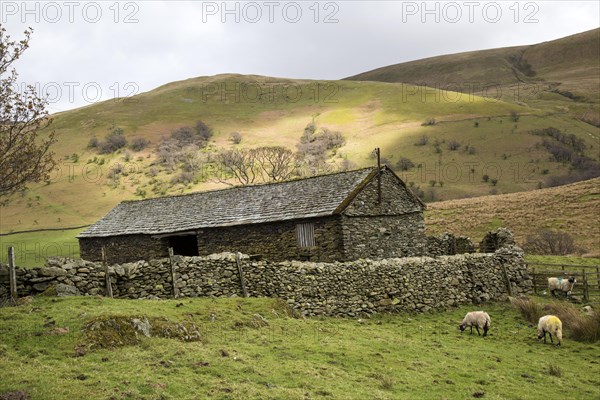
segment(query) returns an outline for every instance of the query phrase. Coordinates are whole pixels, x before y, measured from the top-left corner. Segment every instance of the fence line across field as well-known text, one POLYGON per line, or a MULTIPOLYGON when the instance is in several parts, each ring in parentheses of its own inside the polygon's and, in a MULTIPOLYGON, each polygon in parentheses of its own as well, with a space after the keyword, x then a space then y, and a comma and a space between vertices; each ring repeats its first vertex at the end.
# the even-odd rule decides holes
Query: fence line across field
POLYGON ((527 262, 528 267, 529 266, 542 266, 557 267, 561 267, 561 269, 564 273, 566 267, 567 268, 574 268, 578 270, 585 269, 592 269, 596 271, 596 272, 600 272, 600 265, 595 265, 573 264, 563 264, 553 263, 531 262, 527 262))
POLYGON ((537 294, 547 290, 547 279, 550 277, 564 277, 571 276, 575 277, 577 281, 573 289, 574 294, 581 294, 584 302, 600 303, 600 267, 595 266, 577 265, 568 265, 540 263, 528 263, 533 279, 534 293, 537 294), (544 268, 540 270, 531 266, 551 266, 568 267, 569 271, 564 269, 559 270, 550 270, 544 268))

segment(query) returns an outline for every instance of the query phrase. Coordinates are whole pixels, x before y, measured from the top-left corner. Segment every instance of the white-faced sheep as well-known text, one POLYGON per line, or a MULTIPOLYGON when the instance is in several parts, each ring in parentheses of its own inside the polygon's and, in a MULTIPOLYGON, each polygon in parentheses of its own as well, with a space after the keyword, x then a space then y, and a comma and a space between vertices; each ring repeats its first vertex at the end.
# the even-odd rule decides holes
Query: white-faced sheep
POLYGON ((553 315, 547 315, 540 318, 538 323, 537 336, 539 341, 543 338, 545 344, 546 342, 546 332, 550 335, 551 342, 553 343, 552 334, 554 334, 558 341, 557 346, 560 346, 562 342, 562 324, 561 320, 557 317, 553 315))
POLYGON ((482 311, 474 311, 466 314, 459 327, 462 333, 466 328, 468 326, 470 326, 470 332, 472 335, 472 329, 475 325, 478 335, 480 335, 479 327, 483 329, 483 336, 485 337, 491 325, 491 321, 490 317, 486 312, 482 311))
POLYGON ((574 285, 576 281, 575 277, 571 276, 567 279, 560 277, 552 277, 548 278, 548 291, 554 296, 556 296, 556 290, 560 291, 565 292, 567 297, 570 296, 574 285))

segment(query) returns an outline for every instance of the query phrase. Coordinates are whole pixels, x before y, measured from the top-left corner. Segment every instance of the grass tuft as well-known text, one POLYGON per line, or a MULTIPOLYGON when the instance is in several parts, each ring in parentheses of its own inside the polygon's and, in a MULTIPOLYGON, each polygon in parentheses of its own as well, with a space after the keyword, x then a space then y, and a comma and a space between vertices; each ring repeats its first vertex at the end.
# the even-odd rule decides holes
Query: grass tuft
POLYGON ((526 297, 519 298, 509 298, 511 303, 522 315, 528 322, 537 325, 538 321, 541 316, 550 314, 555 315, 562 321, 563 327, 563 333, 568 332, 568 337, 576 341, 594 343, 600 339, 600 314, 596 313, 588 314, 584 314, 574 305, 570 303, 563 303, 555 302, 542 305, 535 301, 526 297))
POLYGON ((563 372, 560 366, 554 363, 551 363, 548 368, 548 372, 551 376, 562 377, 563 372))
POLYGON ((527 321, 533 324, 537 324, 539 319, 543 314, 543 310, 541 305, 527 297, 522 297, 516 298, 510 297, 509 300, 512 305, 518 310, 527 321))
POLYGON ((380 382, 380 387, 384 390, 391 390, 393 389, 395 384, 395 380, 389 375, 384 373, 380 373, 376 375, 376 379, 380 382))

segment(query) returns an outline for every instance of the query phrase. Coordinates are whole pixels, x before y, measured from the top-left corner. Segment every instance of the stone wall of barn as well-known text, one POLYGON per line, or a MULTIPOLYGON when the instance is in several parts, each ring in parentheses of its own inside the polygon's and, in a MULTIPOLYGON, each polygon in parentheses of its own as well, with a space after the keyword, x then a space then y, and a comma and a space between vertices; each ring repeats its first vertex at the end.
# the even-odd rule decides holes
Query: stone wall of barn
POLYGON ((224 252, 240 252, 245 254, 256 255, 274 261, 289 260, 334 261, 343 259, 342 244, 342 234, 339 216, 318 219, 286 221, 280 222, 207 229, 199 231, 198 236, 199 255, 206 255, 224 252), (314 231, 315 247, 303 248, 298 246, 296 234, 296 225, 303 222, 314 223, 314 231))
MULTIPOLYGON (((518 247, 510 246, 488 254, 477 253, 451 256, 398 258, 378 260, 360 260, 341 263, 317 263, 313 262, 252 260, 246 256, 239 258, 247 293, 252 297, 274 297, 284 299, 290 307, 305 315, 325 315, 360 316, 385 311, 419 312, 506 298, 509 284, 514 295, 529 293, 532 288, 532 278, 528 275, 522 252, 518 247)), ((18 291, 21 296, 39 293, 46 290, 62 294, 103 295, 105 291, 105 276, 102 264, 87 261, 51 258, 45 267, 30 269, 17 268, 18 291)), ((235 255, 227 253, 205 257, 174 257, 173 263, 176 286, 179 298, 205 296, 223 297, 243 296, 240 276, 235 255)), ((168 258, 113 265, 109 267, 114 297, 133 299, 148 298, 173 298, 172 266, 168 258)), ((0 267, 0 297, 8 294, 8 281, 6 267, 0 267)))
POLYGON ((382 258, 417 256, 426 255, 428 250, 422 207, 406 187, 400 183, 391 171, 386 170, 381 175, 381 200, 379 197, 378 178, 374 179, 368 183, 345 210, 342 218, 344 249, 344 260, 352 260, 361 258, 384 259, 382 258))
POLYGON ((106 237, 82 238, 79 239, 80 251, 80 255, 82 259, 93 261, 102 261, 101 248, 105 247, 107 259, 107 263, 119 263, 136 261, 142 259, 156 259, 168 256, 168 247, 167 242, 163 239, 152 238, 150 235, 126 235, 122 236, 106 237))
POLYGON ((362 216, 348 217, 344 216, 342 221, 344 242, 344 259, 349 260, 364 258, 379 259, 397 257, 419 256, 427 254, 427 244, 424 232, 424 225, 423 214, 419 212, 397 216, 362 216))

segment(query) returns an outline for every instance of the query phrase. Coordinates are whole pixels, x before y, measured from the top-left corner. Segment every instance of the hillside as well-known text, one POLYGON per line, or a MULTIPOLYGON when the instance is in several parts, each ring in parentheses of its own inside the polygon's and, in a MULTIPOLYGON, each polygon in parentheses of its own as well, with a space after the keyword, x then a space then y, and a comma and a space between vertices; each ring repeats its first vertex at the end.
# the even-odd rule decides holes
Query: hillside
POLYGON ((600 252, 600 227, 598 223, 598 210, 600 210, 600 178, 589 180, 559 187, 543 189, 527 192, 430 203, 426 212, 426 224, 429 234, 449 231, 458 234, 465 234, 476 240, 480 240, 487 231, 501 226, 510 228, 521 245, 527 236, 543 229, 559 230, 571 234, 576 240, 577 245, 584 248, 589 255, 598 256, 600 252))
POLYGON ((305 127, 313 121, 318 128, 341 132, 346 144, 328 154, 327 168, 339 169, 345 161, 351 168, 373 165, 372 149, 381 146, 384 161, 394 167, 402 156, 410 159, 415 166, 399 173, 428 201, 529 190, 542 186, 549 177, 568 174, 571 168, 567 164, 550 161, 548 151, 540 146, 540 137, 528 134, 530 130, 551 126, 574 135, 585 142, 588 156, 597 159, 597 129, 572 118, 567 111, 523 106, 503 101, 491 101, 478 97, 453 98, 453 93, 438 90, 439 101, 423 102, 419 94, 401 93, 406 87, 399 84, 370 82, 289 80, 255 76, 221 75, 175 82, 127 99, 109 101, 54 115, 53 127, 60 138, 54 149, 60 160, 60 168, 48 183, 32 186, 30 190, 15 197, 9 206, 2 209, 1 233, 33 229, 81 226, 95 221, 122 200, 165 195, 226 186, 214 176, 220 167, 209 161, 211 156, 222 149, 280 145, 295 151, 305 127), (192 126, 200 119, 215 132, 206 148, 195 155, 203 157, 195 167, 192 182, 176 182, 183 169, 182 164, 166 167, 157 162, 157 146, 162 138, 182 126, 192 126), (100 154, 87 146, 93 137, 103 140, 116 127, 121 129, 128 141, 145 137, 151 145, 140 151, 122 149, 110 154, 100 154), (272 91, 274 95, 259 101, 252 100, 240 90, 251 85, 272 91), (243 139, 238 146, 228 139, 232 131, 240 132, 243 139), (227 95, 224 88, 237 88, 242 95, 227 95), (429 118, 435 118, 435 125, 422 126, 429 118), (416 145, 424 136, 428 139, 427 145, 416 145), (484 175, 489 175, 490 181, 481 180, 484 175), (291 89, 300 94, 292 97, 291 89), (452 151, 450 143, 458 144, 452 151))
MULTIPOLYGON (((588 101, 597 102, 600 88, 600 28, 555 40, 533 45, 502 48, 439 56, 387 66, 352 76, 344 79, 359 81, 401 82, 415 84, 424 84, 429 87, 454 88, 459 87, 468 92, 468 83, 476 83, 480 87, 495 85, 516 88, 518 84, 522 89, 519 94, 522 100, 538 97, 542 91, 557 90, 564 95, 569 92, 588 101)), ((515 96, 515 90, 504 90, 504 95, 515 96)))
MULTIPOLYGON (((60 164, 51 179, 13 197, 9 205, 0 209, 0 259, 5 260, 7 245, 21 246, 24 265, 39 265, 42 255, 78 255, 78 248, 74 236, 82 229, 67 229, 94 223, 122 200, 162 196, 223 187, 239 183, 224 173, 214 156, 222 150, 255 148, 261 146, 283 146, 296 153, 306 127, 313 124, 319 134, 327 131, 342 135, 343 143, 326 152, 318 172, 374 166, 373 149, 380 146, 383 162, 389 165, 427 202, 527 191, 579 179, 597 170, 599 158, 600 132, 583 116, 598 115, 598 105, 549 91, 540 92, 526 99, 503 96, 493 98, 395 83, 362 81, 321 81, 278 78, 250 75, 222 74, 169 83, 150 91, 127 98, 112 100, 53 115, 53 127, 60 141, 53 147, 60 164), (166 163, 160 158, 172 154, 170 149, 158 149, 178 128, 195 126, 198 121, 202 121, 214 132, 202 149, 188 148, 180 159, 166 163), (150 142, 144 149, 124 148, 104 154, 88 146, 94 138, 101 141, 114 131, 120 131, 130 144, 137 139, 150 142), (571 161, 564 159, 565 146, 553 138, 529 132, 553 127, 563 138, 578 145, 576 153, 569 149, 571 161), (238 145, 229 139, 232 132, 240 133, 241 141, 238 145), (42 230, 34 233, 11 234, 29 230, 42 230), (62 232, 43 230, 65 228, 62 232)), ((555 79, 566 76, 586 88, 598 81, 598 53, 588 47, 599 36, 598 30, 522 49, 535 70, 555 79), (568 58, 577 59, 577 68, 568 69, 568 58)), ((454 75, 444 75, 444 80, 478 72, 481 79, 505 79, 510 84, 512 67, 496 62, 517 48, 477 52, 454 57, 454 75), (466 65, 459 57, 471 60, 466 65)), ((449 55, 421 62, 433 71, 430 76, 442 76, 449 55)), ((479 233, 484 232, 487 222, 480 222, 479 233)), ((426 79, 428 75, 415 75, 415 79, 426 79)))

